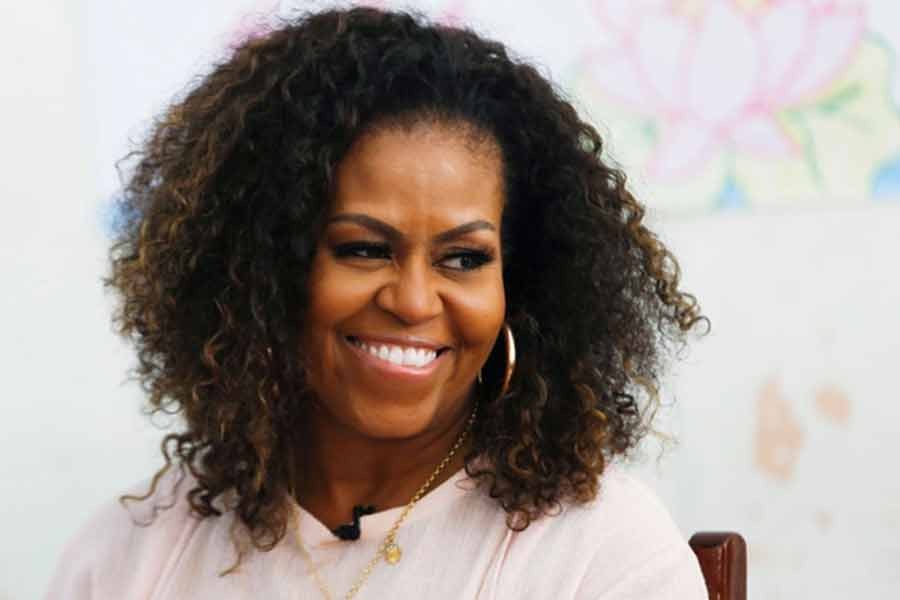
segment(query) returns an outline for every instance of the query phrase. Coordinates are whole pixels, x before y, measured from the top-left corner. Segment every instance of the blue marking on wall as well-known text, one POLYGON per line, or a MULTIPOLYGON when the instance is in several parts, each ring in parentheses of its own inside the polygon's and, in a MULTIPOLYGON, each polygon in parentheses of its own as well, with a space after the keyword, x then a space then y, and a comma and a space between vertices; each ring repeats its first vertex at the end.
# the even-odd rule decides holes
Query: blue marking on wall
POLYGON ((871 196, 877 201, 900 200, 900 155, 888 161, 879 168, 873 179, 871 196))
POLYGON ((121 195, 115 195, 102 202, 98 208, 98 218, 101 228, 105 235, 111 239, 117 237, 125 228, 136 215, 133 211, 123 204, 121 195))
POLYGON ((729 174, 724 182, 717 196, 716 203, 716 208, 723 211, 743 209, 747 207, 747 198, 743 189, 732 174, 729 174))

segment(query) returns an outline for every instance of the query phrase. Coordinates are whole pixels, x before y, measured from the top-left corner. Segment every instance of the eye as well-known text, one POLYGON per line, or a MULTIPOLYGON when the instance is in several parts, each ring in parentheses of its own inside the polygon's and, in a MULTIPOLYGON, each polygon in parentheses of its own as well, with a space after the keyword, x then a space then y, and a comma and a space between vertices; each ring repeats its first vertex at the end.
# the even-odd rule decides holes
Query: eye
POLYGON ((389 245, 381 243, 369 242, 351 242, 336 246, 333 251, 336 258, 342 258, 391 259, 391 251, 389 245))
POLYGON ((460 251, 455 251, 445 256, 440 262, 441 265, 449 269, 461 271, 470 271, 478 269, 492 261, 494 257, 490 252, 482 250, 462 250, 460 251))

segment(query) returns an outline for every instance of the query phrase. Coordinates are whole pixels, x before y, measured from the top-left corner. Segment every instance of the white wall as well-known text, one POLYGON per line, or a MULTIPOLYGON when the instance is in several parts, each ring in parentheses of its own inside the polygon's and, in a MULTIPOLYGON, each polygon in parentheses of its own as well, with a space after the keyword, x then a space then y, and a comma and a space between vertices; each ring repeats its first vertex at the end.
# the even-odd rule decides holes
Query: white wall
MULTIPOLYGON (((704 197, 692 204, 689 192, 716 175, 716 159, 697 169, 694 179, 666 186, 654 181, 639 161, 628 166, 643 197, 655 207, 655 224, 683 263, 686 287, 698 296, 714 328, 675 369, 663 398, 677 403, 661 422, 681 440, 657 463, 653 442, 637 471, 659 488, 685 533, 703 529, 736 528, 750 541, 751 598, 846 598, 851 590, 862 597, 885 598, 900 594, 896 565, 900 562, 900 485, 890 458, 900 455, 895 363, 900 354, 900 290, 895 263, 900 254, 900 202, 823 189, 820 203, 762 192, 768 164, 738 153, 738 174, 747 196, 741 208, 727 209, 704 197)), ((7 6, 0 27, 5 51, 0 53, 3 177, 0 181, 5 218, 0 221, 0 262, 3 278, 0 362, 8 389, 2 404, 11 410, 0 429, 0 532, 0 599, 39 598, 62 544, 93 508, 157 467, 159 433, 139 413, 141 397, 135 385, 122 382, 132 354, 109 331, 110 302, 100 291, 107 239, 103 211, 117 184, 113 164, 159 109, 225 45, 243 13, 272 3, 234 0, 202 3, 93 1, 77 4, 59 0, 7 6)), ((450 9, 511 45, 579 94, 577 101, 615 137, 623 159, 638 161, 627 136, 632 118, 590 85, 579 59, 599 38, 591 1, 507 2, 427 2, 420 5, 441 12, 450 9)), ((858 63, 870 85, 890 91, 863 113, 885 128, 895 127, 897 74, 877 67, 878 58, 858 63)), ((886 61, 900 42, 900 16, 894 1, 865 1, 867 27, 889 41, 886 61)), ((698 11, 717 1, 679 3, 698 11)), ((740 5, 756 11, 762 3, 748 0, 740 5)), ((835 132, 823 123, 822 140, 835 132)))
POLYGON ((674 393, 681 407, 681 446, 664 478, 678 483, 673 498, 681 525, 688 531, 719 527, 740 530, 750 543, 751 598, 892 598, 900 595, 900 574, 896 568, 900 552, 900 478, 895 476, 900 408, 895 366, 900 355, 900 286, 896 279, 900 242, 900 205, 875 209, 849 209, 774 215, 714 216, 666 226, 666 232, 686 268, 686 284, 696 291, 713 323, 713 333, 696 347, 675 378, 674 393))

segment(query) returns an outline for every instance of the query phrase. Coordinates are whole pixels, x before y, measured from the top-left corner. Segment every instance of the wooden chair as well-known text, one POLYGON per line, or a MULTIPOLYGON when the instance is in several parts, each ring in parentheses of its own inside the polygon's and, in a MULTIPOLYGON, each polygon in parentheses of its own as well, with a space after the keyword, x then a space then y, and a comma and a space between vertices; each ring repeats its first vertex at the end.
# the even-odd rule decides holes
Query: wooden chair
POLYGON ((746 543, 740 534, 732 532, 698 532, 691 537, 689 543, 698 558, 705 580, 710 600, 746 600, 746 543))

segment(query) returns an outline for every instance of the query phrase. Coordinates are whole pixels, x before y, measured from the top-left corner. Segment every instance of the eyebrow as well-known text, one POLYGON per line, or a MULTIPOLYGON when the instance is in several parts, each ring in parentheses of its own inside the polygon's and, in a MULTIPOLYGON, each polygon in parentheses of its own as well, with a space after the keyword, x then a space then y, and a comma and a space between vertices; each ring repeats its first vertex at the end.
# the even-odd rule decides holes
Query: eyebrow
MULTIPOLYGON (((334 216, 327 221, 326 226, 339 222, 351 222, 373 231, 393 241, 402 240, 404 236, 399 230, 385 222, 361 213, 343 213, 334 216)), ((449 229, 434 236, 433 241, 437 243, 444 243, 475 231, 484 230, 496 231, 495 225, 485 220, 476 220, 449 229)))

